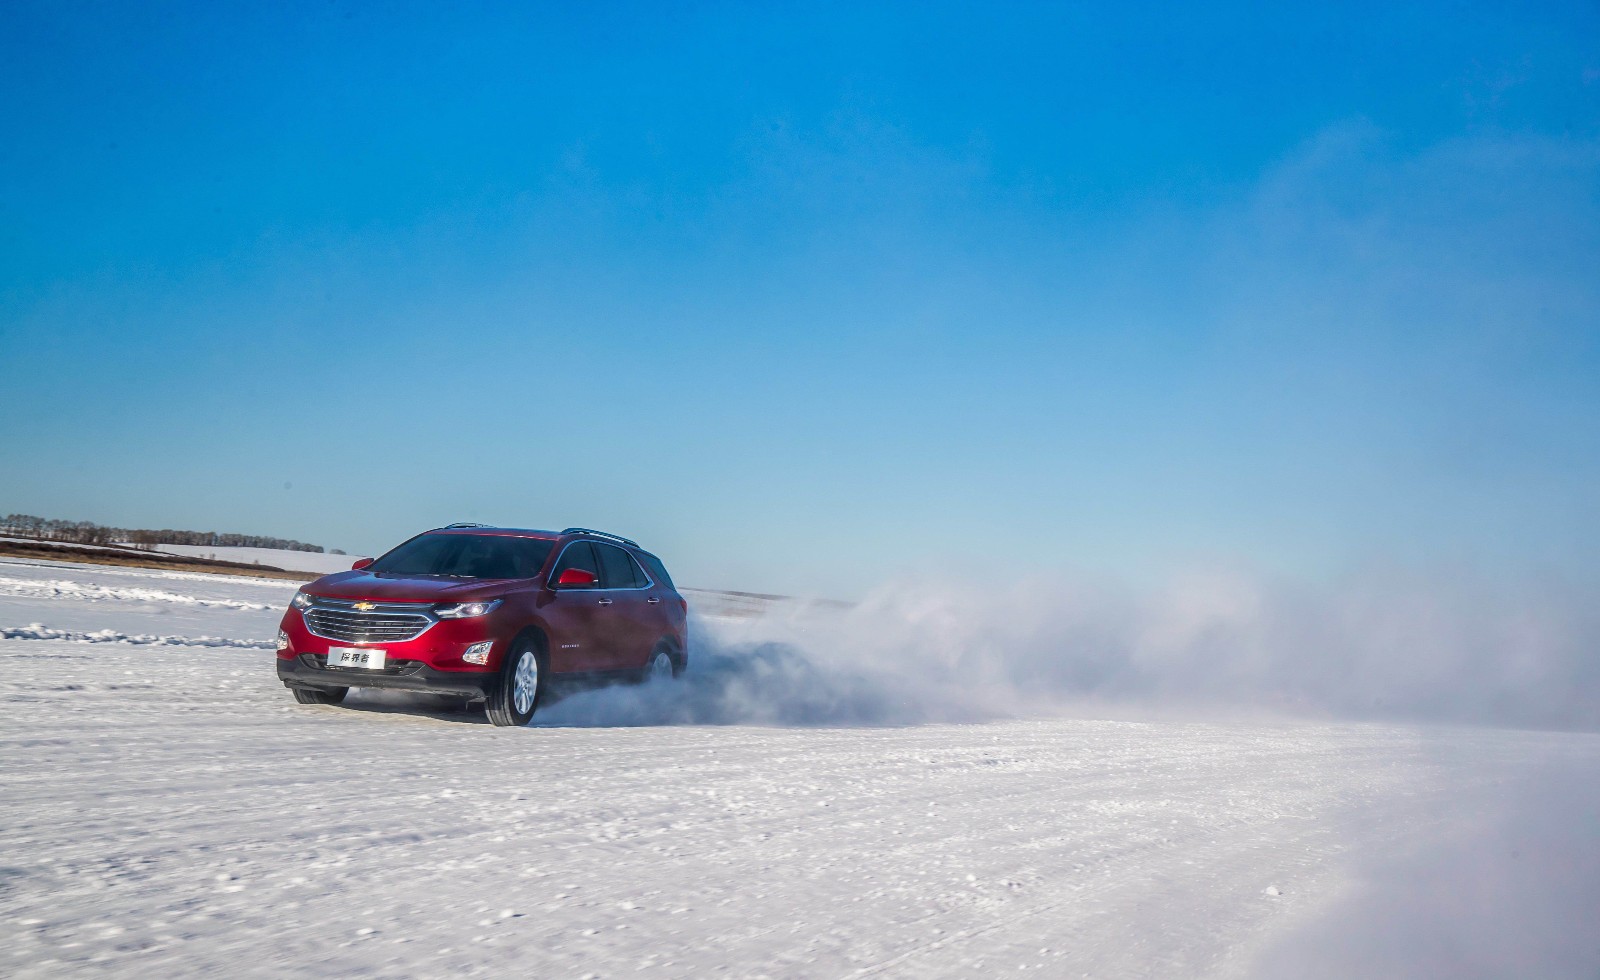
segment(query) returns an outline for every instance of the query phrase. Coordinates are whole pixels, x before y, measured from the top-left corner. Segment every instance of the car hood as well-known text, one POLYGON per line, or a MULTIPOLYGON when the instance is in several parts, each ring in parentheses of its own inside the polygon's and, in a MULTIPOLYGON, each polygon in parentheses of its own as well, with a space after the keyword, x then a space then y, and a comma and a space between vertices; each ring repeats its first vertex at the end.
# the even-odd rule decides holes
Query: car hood
POLYGON ((323 577, 308 584, 304 590, 313 595, 335 598, 372 600, 437 602, 442 601, 460 602, 492 599, 504 594, 515 580, 461 579, 436 576, 408 576, 383 573, 374 574, 363 571, 346 571, 323 577))

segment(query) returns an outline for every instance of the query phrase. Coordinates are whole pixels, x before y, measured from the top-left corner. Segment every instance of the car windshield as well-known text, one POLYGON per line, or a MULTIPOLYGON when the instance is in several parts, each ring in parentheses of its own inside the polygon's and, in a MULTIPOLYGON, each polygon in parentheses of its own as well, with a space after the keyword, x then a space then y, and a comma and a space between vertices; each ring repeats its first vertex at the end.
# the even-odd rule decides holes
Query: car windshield
POLYGON ((428 575, 490 579, 531 578, 536 576, 553 547, 553 541, 539 539, 499 535, 449 533, 445 534, 425 534, 401 545, 373 562, 366 570, 373 573, 397 575, 428 575))

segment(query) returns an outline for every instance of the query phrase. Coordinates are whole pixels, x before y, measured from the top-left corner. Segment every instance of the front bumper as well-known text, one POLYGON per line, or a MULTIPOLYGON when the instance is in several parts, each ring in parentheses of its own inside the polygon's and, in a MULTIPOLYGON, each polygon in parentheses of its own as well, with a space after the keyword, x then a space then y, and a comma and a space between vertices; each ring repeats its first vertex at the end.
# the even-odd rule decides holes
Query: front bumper
POLYGON ((411 639, 383 641, 339 640, 311 632, 301 611, 289 608, 278 625, 288 642, 287 649, 279 652, 279 659, 291 659, 297 655, 313 655, 320 664, 332 647, 384 650, 390 662, 412 662, 421 664, 441 674, 460 672, 473 674, 499 670, 506 645, 502 637, 508 631, 508 624, 493 616, 465 619, 437 620, 411 639), (487 664, 465 662, 463 655, 472 645, 491 640, 493 644, 487 664))
POLYGON ((328 668, 321 662, 326 659, 313 654, 300 654, 290 657, 280 657, 277 661, 278 677, 286 687, 317 688, 362 687, 441 694, 479 700, 487 698, 499 683, 499 671, 442 671, 417 661, 403 661, 401 665, 378 670, 355 668, 328 668))

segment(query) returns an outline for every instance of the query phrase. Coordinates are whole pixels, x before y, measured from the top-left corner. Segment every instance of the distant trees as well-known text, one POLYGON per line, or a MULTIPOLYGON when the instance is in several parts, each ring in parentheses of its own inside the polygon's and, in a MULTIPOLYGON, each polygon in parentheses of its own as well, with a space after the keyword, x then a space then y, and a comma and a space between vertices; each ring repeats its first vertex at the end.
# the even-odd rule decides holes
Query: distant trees
POLYGON ((87 544, 110 544, 114 538, 114 529, 104 527, 88 522, 75 522, 42 518, 31 515, 12 514, 6 516, 0 524, 0 531, 15 536, 87 544))
POLYGON ((293 540, 257 535, 165 529, 128 529, 102 526, 89 522, 56 520, 21 514, 10 514, 0 519, 0 534, 19 537, 79 544, 102 545, 125 543, 151 550, 156 544, 169 544, 217 547, 249 547, 317 553, 324 553, 324 547, 293 540))

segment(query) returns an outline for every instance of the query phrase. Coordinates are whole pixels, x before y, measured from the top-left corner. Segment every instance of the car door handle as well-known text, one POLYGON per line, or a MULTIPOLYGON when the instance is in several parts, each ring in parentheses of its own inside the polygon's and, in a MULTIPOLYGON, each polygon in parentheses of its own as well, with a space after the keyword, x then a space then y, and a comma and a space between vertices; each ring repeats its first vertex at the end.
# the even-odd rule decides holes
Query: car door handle
POLYGON ((659 597, 650 597, 645 600, 649 604, 657 604, 661 601, 659 597))
POLYGON ((609 598, 601 598, 597 600, 598 604, 602 606, 608 606, 613 604, 613 600, 609 598))

